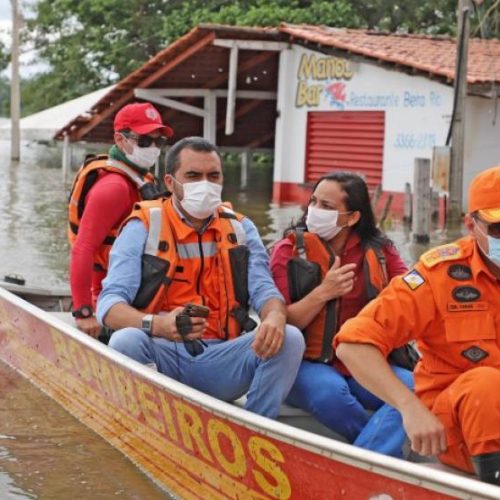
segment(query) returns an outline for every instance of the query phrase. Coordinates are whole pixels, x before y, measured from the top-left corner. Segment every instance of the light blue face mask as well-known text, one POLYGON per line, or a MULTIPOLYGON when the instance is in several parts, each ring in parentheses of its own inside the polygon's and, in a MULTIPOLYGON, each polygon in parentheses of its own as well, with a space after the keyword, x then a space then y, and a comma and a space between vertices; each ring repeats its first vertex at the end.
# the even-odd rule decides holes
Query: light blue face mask
POLYGON ((488 258, 491 261, 497 266, 500 267, 500 239, 492 237, 486 233, 481 229, 476 220, 475 222, 476 226, 479 232, 486 236, 488 243, 488 252, 486 252, 481 248, 483 252, 488 258))
POLYGON ((499 267, 500 267, 500 239, 487 235, 489 249, 488 254, 488 258, 493 262, 499 267))

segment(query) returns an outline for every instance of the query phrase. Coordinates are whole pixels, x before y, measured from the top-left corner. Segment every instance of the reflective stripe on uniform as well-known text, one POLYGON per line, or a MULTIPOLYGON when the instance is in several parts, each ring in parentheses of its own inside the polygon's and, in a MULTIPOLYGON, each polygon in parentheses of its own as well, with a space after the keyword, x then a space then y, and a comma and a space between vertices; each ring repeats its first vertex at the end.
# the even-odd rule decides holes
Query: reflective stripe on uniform
POLYGON ((144 253, 151 255, 156 256, 159 247, 162 217, 162 207, 149 208, 150 218, 150 222, 148 236, 144 253))
MULTIPOLYGON (((200 243, 189 243, 187 244, 176 244, 177 252, 179 257, 184 259, 197 258, 201 258, 202 256, 200 252, 200 243)), ((210 257, 214 256, 217 252, 217 246, 215 242, 202 242, 201 245, 203 256, 204 257, 210 257)))

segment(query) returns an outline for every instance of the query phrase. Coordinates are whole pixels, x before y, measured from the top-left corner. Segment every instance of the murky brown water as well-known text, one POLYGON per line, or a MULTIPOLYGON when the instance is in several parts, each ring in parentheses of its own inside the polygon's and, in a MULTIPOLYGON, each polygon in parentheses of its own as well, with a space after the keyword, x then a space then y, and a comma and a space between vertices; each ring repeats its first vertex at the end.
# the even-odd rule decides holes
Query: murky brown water
POLYGON ((30 383, 0 361, 0 498, 5 499, 103 499, 120 498, 133 500, 146 499, 158 500, 170 497, 161 490, 120 453, 75 419, 40 391, 36 390, 30 383))
MULTIPOLYGON (((0 362, 0 499, 32 499, 64 500, 72 498, 83 500, 122 498, 138 500, 170 498, 126 458, 15 372, 0 362)), ((23 150, 23 162, 19 165, 9 166, 9 144, 0 142, 0 198, 4 213, 0 220, 0 276, 11 272, 25 276, 28 285, 48 287, 66 285, 68 273, 68 248, 66 240, 66 195, 62 186, 60 169, 46 167, 59 163, 59 158, 51 156, 46 150, 33 147, 23 150)))
MULTIPOLYGON (((13 371, 0 363, 0 499, 66 499, 71 497, 86 500, 113 498, 142 499, 166 498, 164 494, 126 459, 13 371)), ((27 285, 48 287, 67 285, 68 269, 68 248, 66 238, 66 192, 62 185, 61 170, 50 166, 60 165, 60 156, 49 149, 32 146, 23 149, 23 159, 20 164, 11 166, 8 157, 9 143, 0 142, 0 198, 4 213, 0 220, 0 277, 10 272, 24 275, 27 285)), ((249 187, 245 192, 239 189, 239 169, 226 169, 225 198, 233 202, 234 207, 252 218, 259 228, 266 244, 278 239, 292 218, 300 216, 300 207, 278 207, 270 204, 272 185, 272 167, 254 166, 249 173, 249 187)), ((407 263, 413 262, 424 249, 410 244, 410 236, 399 227, 388 231, 407 263)))
MULTIPOLYGON (((8 158, 9 144, 0 140, 0 174, 3 181, 0 185, 0 197, 4 214, 0 219, 0 277, 10 272, 23 275, 28 285, 45 287, 66 285, 68 277, 68 246, 66 236, 66 209, 67 193, 62 184, 59 153, 49 148, 32 145, 23 149, 23 162, 11 166, 8 158)), ((268 166, 254 166, 249 170, 248 189, 244 191, 239 190, 239 168, 226 168, 224 198, 232 202, 235 208, 250 217, 257 224, 266 245, 277 240, 293 218, 297 218, 301 212, 298 206, 279 207, 270 203, 272 188, 272 168, 268 166)), ((404 259, 409 263, 413 262, 425 248, 410 243, 410 235, 405 233, 401 225, 393 227, 389 224, 388 233, 397 245, 404 259)), ((438 235, 434 235, 435 243, 444 239, 438 235)))

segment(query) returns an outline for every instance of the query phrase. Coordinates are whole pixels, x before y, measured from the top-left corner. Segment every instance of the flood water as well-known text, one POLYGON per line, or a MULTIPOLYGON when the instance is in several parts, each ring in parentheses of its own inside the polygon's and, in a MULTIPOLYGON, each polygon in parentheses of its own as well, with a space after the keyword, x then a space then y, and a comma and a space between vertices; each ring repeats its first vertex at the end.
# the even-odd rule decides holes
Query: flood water
MULTIPOLYGON (((121 498, 135 500, 171 498, 133 465, 130 461, 10 368, 0 362, 0 499, 88 500, 121 498)), ((49 149, 30 147, 23 150, 23 161, 18 165, 11 165, 8 156, 9 144, 0 142, 0 199, 4 213, 0 220, 0 278, 9 273, 23 275, 28 285, 46 287, 67 285, 68 267, 68 246, 66 240, 66 194, 61 182, 61 170, 48 165, 60 165, 60 158, 49 149)))
MULTIPOLYGON (((9 368, 0 363, 0 499, 66 499, 71 497, 86 500, 114 498, 145 499, 168 498, 130 462, 9 368)), ((0 220, 0 278, 7 274, 23 275, 28 286, 54 287, 67 286, 68 274, 68 247, 66 237, 66 191, 62 183, 59 154, 47 148, 32 145, 23 149, 22 163, 10 165, 8 142, 0 142, 0 198, 4 213, 0 220)), ((248 190, 239 190, 239 169, 233 168, 226 169, 225 198, 232 201, 235 208, 252 218, 257 225, 266 244, 276 240, 292 218, 300 216, 300 206, 278 207, 270 204, 272 185, 272 166, 256 165, 249 170, 248 190)), ((411 245, 409 235, 399 227, 388 231, 407 263, 412 263, 425 248, 411 245)))

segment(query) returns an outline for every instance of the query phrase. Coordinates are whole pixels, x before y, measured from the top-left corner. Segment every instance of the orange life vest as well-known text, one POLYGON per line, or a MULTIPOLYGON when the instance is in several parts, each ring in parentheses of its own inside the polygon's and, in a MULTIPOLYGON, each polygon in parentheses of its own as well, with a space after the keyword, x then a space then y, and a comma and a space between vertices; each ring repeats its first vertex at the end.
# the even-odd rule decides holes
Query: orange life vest
POLYGON ((152 313, 172 310, 190 303, 204 304, 210 308, 207 331, 207 337, 228 339, 236 337, 243 331, 253 330, 257 324, 249 318, 248 269, 249 250, 246 244, 246 233, 241 222, 243 216, 221 204, 216 215, 201 234, 183 222, 174 206, 171 198, 168 199, 138 203, 127 221, 134 218, 141 219, 148 231, 148 236, 143 256, 141 284, 132 306, 145 312, 152 313))
MULTIPOLYGON (((308 294, 322 282, 335 260, 335 256, 329 245, 316 234, 297 229, 288 235, 293 244, 293 257, 288 263, 288 279, 291 303, 296 302, 308 294)), ((304 358, 329 364, 332 360, 334 355, 332 344, 333 338, 337 330, 338 301, 334 299, 327 302, 320 312, 304 330, 306 349, 304 358)), ((373 299, 388 283, 388 279, 384 255, 381 249, 375 246, 366 246, 363 264, 366 291, 368 300, 373 299)))
MULTIPOLYGON (((133 182, 137 187, 140 199, 144 199, 140 190, 153 185, 156 186, 155 179, 153 175, 149 173, 142 175, 135 170, 124 163, 110 158, 106 155, 90 156, 80 168, 76 175, 72 187, 69 199, 69 212, 68 237, 71 246, 76 239, 85 207, 85 200, 88 193, 98 179, 100 170, 116 173, 122 175, 133 182)), ((109 252, 118 232, 118 228, 113 228, 106 237, 103 243, 94 256, 94 267, 103 271, 107 270, 109 259, 109 252)))

